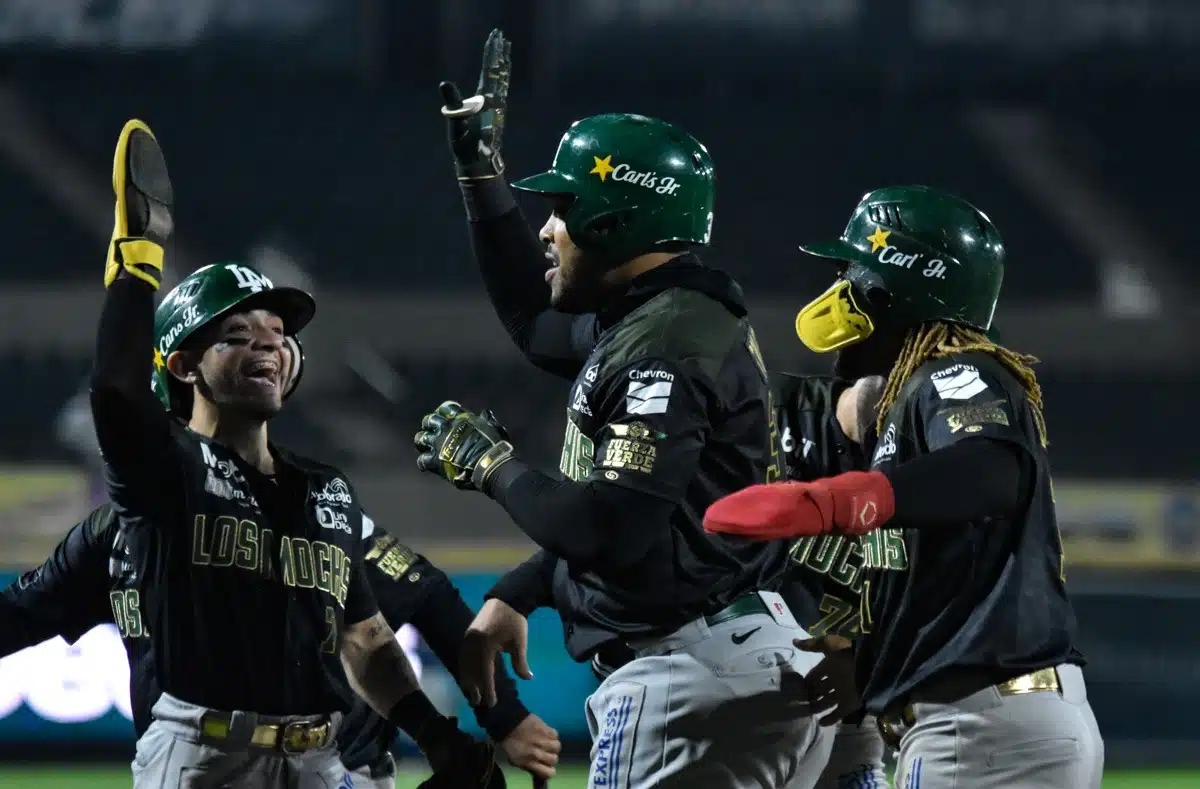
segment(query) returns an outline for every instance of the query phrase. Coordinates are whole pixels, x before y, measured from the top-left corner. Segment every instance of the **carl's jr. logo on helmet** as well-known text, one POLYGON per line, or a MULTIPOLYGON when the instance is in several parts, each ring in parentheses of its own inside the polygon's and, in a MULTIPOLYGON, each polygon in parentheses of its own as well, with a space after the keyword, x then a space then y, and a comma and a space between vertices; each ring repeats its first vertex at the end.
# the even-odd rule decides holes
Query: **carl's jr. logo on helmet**
POLYGON ((611 162, 612 154, 605 157, 593 156, 595 166, 588 172, 599 176, 603 183, 610 175, 614 180, 641 186, 654 191, 658 194, 674 195, 680 185, 673 176, 659 176, 656 171, 639 172, 622 163, 614 166, 611 162))
MULTIPOLYGON (((865 238, 871 245, 871 254, 877 254, 877 260, 881 263, 910 269, 924 256, 920 253, 905 253, 888 243, 888 238, 892 231, 886 231, 876 225, 875 232, 865 238)), ((923 276, 944 279, 947 269, 944 260, 935 258, 921 264, 923 276)))

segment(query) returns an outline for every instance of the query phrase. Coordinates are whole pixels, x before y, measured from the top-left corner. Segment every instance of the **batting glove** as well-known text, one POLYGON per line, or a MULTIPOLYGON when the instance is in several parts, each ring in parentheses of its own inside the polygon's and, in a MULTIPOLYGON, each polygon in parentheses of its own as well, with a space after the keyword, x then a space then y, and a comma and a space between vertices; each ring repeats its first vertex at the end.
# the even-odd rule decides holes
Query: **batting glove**
POLYGON ((881 527, 893 516, 895 510, 893 490, 887 477, 881 471, 860 472, 854 471, 810 482, 786 482, 754 485, 720 499, 708 508, 704 517, 705 531, 732 534, 760 541, 835 533, 859 535, 881 527))
POLYGON ((173 193, 164 157, 153 133, 145 123, 137 119, 126 122, 119 137, 114 156, 112 179, 115 196, 114 227, 106 262, 104 281, 106 289, 123 271, 148 283, 156 290, 160 287, 163 269, 164 245, 174 228, 171 212, 173 193))
POLYGON ((511 67, 511 45, 498 28, 490 33, 485 45, 482 66, 476 94, 464 100, 454 82, 444 81, 439 85, 444 103, 441 112, 447 121, 450 146, 456 162, 456 169, 459 180, 476 180, 496 177, 504 172, 504 164, 501 154, 501 146, 507 110, 507 100, 511 67))
POLYGON ((488 483, 498 468, 513 456, 513 447, 508 440, 508 434, 491 411, 475 414, 465 409, 458 402, 446 401, 436 411, 424 417, 421 424, 422 430, 415 435, 414 444, 420 454, 417 460, 418 468, 442 477, 461 489, 473 489, 488 492, 488 483))

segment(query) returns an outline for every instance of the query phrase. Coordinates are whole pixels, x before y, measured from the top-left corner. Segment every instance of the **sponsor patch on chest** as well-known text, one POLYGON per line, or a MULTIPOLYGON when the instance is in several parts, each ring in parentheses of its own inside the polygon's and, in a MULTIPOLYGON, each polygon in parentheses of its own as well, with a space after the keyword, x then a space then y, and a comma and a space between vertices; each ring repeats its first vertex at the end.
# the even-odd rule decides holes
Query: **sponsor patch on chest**
POLYGON ((232 459, 222 457, 207 443, 200 443, 202 456, 206 469, 204 488, 206 493, 226 500, 236 502, 246 507, 257 509, 259 505, 249 488, 247 481, 232 459))

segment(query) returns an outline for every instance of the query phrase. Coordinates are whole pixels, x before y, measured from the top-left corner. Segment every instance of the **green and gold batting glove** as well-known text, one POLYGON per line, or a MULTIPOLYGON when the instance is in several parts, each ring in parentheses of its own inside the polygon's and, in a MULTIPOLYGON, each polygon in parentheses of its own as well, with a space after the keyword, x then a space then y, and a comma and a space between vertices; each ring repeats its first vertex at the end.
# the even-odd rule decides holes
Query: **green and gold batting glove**
POLYGON ((513 449, 506 431, 489 410, 477 415, 465 409, 458 402, 448 401, 440 405, 436 411, 424 417, 421 424, 422 430, 415 435, 414 444, 420 454, 417 460, 418 468, 442 477, 461 489, 473 489, 488 493, 488 483, 498 468, 513 456, 513 449))
POLYGON ((458 178, 466 181, 493 178, 503 173, 504 165, 501 153, 502 137, 505 125, 511 64, 511 46, 498 28, 490 33, 485 45, 482 68, 476 94, 464 100, 454 82, 441 82, 440 87, 444 105, 440 111, 447 120, 450 146, 455 159, 458 178))
POLYGON ((160 287, 164 260, 164 245, 173 230, 172 206, 173 193, 163 154, 153 133, 144 122, 134 119, 126 123, 119 136, 114 157, 112 179, 115 196, 114 228, 108 251, 104 279, 105 288, 109 287, 123 271, 148 283, 156 290, 160 287))

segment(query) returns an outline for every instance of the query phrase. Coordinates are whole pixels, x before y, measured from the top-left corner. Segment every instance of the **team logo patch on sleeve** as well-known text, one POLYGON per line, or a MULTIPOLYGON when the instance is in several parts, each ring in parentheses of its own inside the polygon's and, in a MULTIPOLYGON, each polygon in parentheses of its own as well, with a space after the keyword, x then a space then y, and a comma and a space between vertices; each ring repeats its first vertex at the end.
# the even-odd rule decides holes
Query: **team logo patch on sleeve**
POLYGON ((948 427, 951 433, 957 433, 961 430, 967 433, 976 433, 982 431, 983 425, 990 424, 1005 426, 1009 426, 1010 422, 1007 413, 1001 403, 996 402, 977 405, 966 405, 950 408, 943 412, 948 427))
POLYGON ((941 400, 968 400, 988 390, 987 384, 982 380, 978 369, 970 365, 958 364, 933 374, 930 379, 941 400))
POLYGON ((614 424, 606 426, 606 431, 612 435, 602 443, 602 451, 599 464, 601 468, 625 469, 649 474, 653 472, 657 453, 657 442, 666 437, 663 433, 652 430, 640 421, 627 424, 614 424))
POLYGON ((634 370, 629 373, 630 379, 625 397, 626 409, 629 414, 649 415, 666 413, 673 385, 674 374, 661 370, 634 370))

